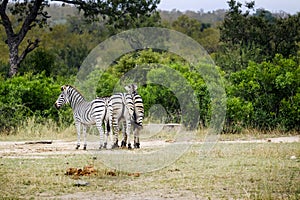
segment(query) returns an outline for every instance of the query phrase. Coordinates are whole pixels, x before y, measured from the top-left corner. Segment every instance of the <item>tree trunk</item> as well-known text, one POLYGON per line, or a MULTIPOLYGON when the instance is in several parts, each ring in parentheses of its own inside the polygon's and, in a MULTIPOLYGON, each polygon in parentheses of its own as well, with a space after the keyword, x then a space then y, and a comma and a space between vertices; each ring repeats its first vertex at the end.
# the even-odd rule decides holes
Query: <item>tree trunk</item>
POLYGON ((17 74, 19 65, 18 47, 18 45, 14 45, 14 44, 9 46, 9 61, 10 65, 9 72, 9 77, 12 77, 17 74))
MULTIPOLYGON (((29 10, 28 13, 24 19, 23 23, 20 30, 18 32, 14 32, 12 23, 8 16, 6 12, 9 0, 2 0, 0 3, 0 16, 1 18, 0 23, 5 29, 7 37, 7 44, 9 48, 9 61, 10 65, 9 74, 10 77, 15 76, 18 71, 19 66, 21 61, 25 58, 27 54, 35 49, 38 45, 40 40, 38 38, 34 41, 28 40, 27 46, 23 52, 19 55, 19 47, 29 30, 33 27, 36 19, 39 14, 48 17, 43 13, 38 11, 42 8, 43 0, 35 0, 30 3, 26 2, 25 6, 27 6, 29 10)), ((16 11, 17 13, 20 11, 16 11)))
POLYGON ((9 77, 13 77, 15 74, 16 76, 16 74, 18 71, 18 66, 15 64, 10 64, 9 75, 9 77))

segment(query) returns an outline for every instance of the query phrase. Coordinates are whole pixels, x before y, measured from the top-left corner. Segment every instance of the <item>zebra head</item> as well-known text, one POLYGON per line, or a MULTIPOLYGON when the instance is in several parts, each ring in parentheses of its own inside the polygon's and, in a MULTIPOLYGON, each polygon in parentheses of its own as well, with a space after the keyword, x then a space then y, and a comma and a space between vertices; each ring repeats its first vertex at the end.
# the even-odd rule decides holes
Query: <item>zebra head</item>
POLYGON ((125 87, 125 91, 126 89, 127 93, 132 94, 137 94, 137 88, 139 87, 135 84, 130 84, 126 86, 125 87))
POLYGON ((68 97, 67 92, 70 86, 68 85, 64 85, 61 87, 61 91, 62 91, 57 100, 55 103, 55 107, 58 109, 62 106, 67 103, 69 103, 69 101, 68 97))

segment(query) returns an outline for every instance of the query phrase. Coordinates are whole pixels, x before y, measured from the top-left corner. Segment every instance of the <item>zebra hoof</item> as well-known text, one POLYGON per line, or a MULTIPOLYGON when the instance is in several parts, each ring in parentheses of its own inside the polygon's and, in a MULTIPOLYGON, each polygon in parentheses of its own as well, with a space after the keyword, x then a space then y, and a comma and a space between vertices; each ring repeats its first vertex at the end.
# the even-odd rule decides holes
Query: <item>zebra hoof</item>
POLYGON ((128 149, 132 149, 131 145, 132 144, 128 143, 128 149))
POLYGON ((76 149, 79 149, 80 145, 78 144, 76 147, 76 149))
POLYGON ((127 142, 123 141, 121 143, 121 148, 126 147, 126 143, 127 142))
POLYGON ((103 144, 100 144, 99 149, 103 149, 106 148, 107 144, 101 145, 103 144))
POLYGON ((119 148, 118 143, 115 143, 112 145, 112 149, 117 148, 119 148))
POLYGON ((84 145, 83 150, 86 150, 87 145, 84 145))
POLYGON ((105 142, 103 146, 103 148, 107 149, 105 148, 107 148, 107 143, 105 142))
POLYGON ((140 148, 140 143, 135 143, 134 146, 134 148, 140 148))

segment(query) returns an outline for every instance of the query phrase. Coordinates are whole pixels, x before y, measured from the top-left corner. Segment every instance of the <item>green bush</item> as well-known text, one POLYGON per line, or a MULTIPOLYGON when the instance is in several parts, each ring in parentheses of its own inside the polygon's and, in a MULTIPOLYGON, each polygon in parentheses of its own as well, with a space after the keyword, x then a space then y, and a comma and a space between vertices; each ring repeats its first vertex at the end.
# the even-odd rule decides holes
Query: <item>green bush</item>
POLYGON ((266 62, 258 63, 250 62, 247 68, 238 72, 231 74, 227 90, 228 96, 232 98, 229 101, 229 117, 238 120, 243 124, 254 128, 265 129, 272 129, 279 128, 283 130, 290 130, 294 129, 299 130, 299 112, 300 72, 300 67, 297 61, 297 58, 284 59, 281 55, 277 55, 271 62, 266 62), (247 115, 247 104, 252 105, 253 109, 253 115, 252 113, 249 119, 238 117, 240 112, 246 112, 243 114, 247 115), (233 102, 236 97, 243 103, 239 106, 237 101, 233 102), (231 111, 233 105, 240 107, 238 110, 231 111))
MULTIPOLYGON (((217 114, 222 114, 222 109, 226 98, 220 99, 215 98, 221 91, 219 79, 216 74, 212 74, 210 67, 203 65, 201 70, 205 73, 201 74, 178 56, 165 52, 155 52, 151 50, 146 50, 125 55, 105 71, 97 70, 89 74, 85 83, 79 90, 86 93, 85 97, 94 98, 94 91, 89 90, 94 84, 97 96, 109 96, 118 91, 124 91, 123 86, 129 83, 139 83, 138 93, 143 97, 146 118, 150 111, 159 105, 164 108, 164 122, 183 123, 188 127, 195 126, 194 121, 199 122, 201 127, 208 127, 212 118, 217 114), (189 88, 193 91, 192 96, 186 96, 189 88), (186 115, 186 113, 199 113, 199 118, 195 115, 186 115), (209 82, 209 86, 205 83, 204 79, 209 82), (182 86, 187 84, 190 88, 182 86), (213 108, 212 101, 216 104, 213 108)), ((272 61, 259 63, 250 62, 247 68, 230 74, 225 74, 219 69, 222 78, 227 76, 225 85, 227 96, 226 122, 224 132, 239 132, 244 128, 258 128, 263 130, 278 129, 286 131, 293 130, 299 130, 300 118, 300 73, 299 58, 295 57, 287 59, 278 54, 272 61)), ((1 76, 0 91, 0 131, 8 131, 12 130, 29 117, 34 117, 36 122, 43 123, 49 119, 54 120, 60 127, 70 125, 73 121, 70 107, 66 106, 57 112, 53 105, 60 92, 60 86, 74 81, 72 76, 68 78, 58 76, 54 78, 47 76, 46 72, 40 73, 27 73, 8 79, 1 76)))
MULTIPOLYGON (((0 131, 5 130, 9 131, 20 124, 20 122, 25 121, 27 117, 35 116, 37 122, 42 122, 50 118, 58 122, 61 121, 59 113, 54 106, 54 103, 60 93, 60 86, 65 83, 66 80, 61 78, 54 79, 49 77, 46 77, 45 73, 44 73, 34 75, 32 74, 26 74, 22 76, 16 76, 12 78, 8 79, 2 78, 0 86, 0 110, 1 114, 0 125, 0 131)), ((63 120, 69 123, 70 120, 63 120)))
POLYGON ((196 116, 192 115, 185 115, 185 113, 195 113, 195 107, 194 103, 198 103, 198 111, 200 115, 200 121, 202 125, 207 125, 210 117, 209 110, 210 97, 206 85, 198 71, 194 69, 179 56, 165 52, 155 52, 150 49, 124 55, 113 65, 104 72, 100 71, 95 71, 90 74, 87 81, 88 85, 98 82, 97 87, 97 96, 108 96, 117 91, 124 91, 123 86, 129 83, 135 83, 139 84, 138 92, 142 96, 144 104, 146 118, 148 116, 149 112, 148 112, 151 107, 158 104, 162 105, 167 112, 167 116, 165 122, 170 122, 177 123, 182 122, 188 127, 190 127, 192 123, 195 127, 196 116), (189 97, 185 96, 188 88, 183 88, 182 85, 187 85, 194 91, 193 96, 189 97), (198 102, 191 98, 198 98, 198 102), (181 106, 185 106, 185 110, 183 111, 181 106), (182 100, 181 105, 178 99, 182 100))

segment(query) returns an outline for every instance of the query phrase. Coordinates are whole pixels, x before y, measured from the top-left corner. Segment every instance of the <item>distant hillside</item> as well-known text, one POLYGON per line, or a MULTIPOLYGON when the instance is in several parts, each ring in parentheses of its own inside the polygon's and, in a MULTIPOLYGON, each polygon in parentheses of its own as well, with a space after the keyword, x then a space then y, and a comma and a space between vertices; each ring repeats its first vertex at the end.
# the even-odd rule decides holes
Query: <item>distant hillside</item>
MULTIPOLYGON (((198 20, 202 23, 205 23, 210 24, 214 27, 224 20, 225 15, 227 10, 225 9, 220 9, 213 11, 205 12, 202 10, 196 11, 198 12, 192 11, 184 11, 184 12, 174 9, 171 11, 159 10, 160 15, 162 20, 171 23, 176 20, 177 20, 178 17, 182 15, 186 15, 190 17, 198 20)), ((79 12, 74 6, 57 4, 51 4, 51 6, 46 8, 46 10, 49 14, 51 17, 49 21, 50 22, 54 24, 56 24, 65 23, 67 18, 71 16, 74 16, 79 14, 79 12)), ((282 17, 280 18, 286 17, 289 15, 288 14, 284 12, 274 13, 267 11, 267 12, 276 17, 282 17)), ((257 14, 259 11, 263 9, 257 9, 257 14)))
MULTIPOLYGON (((180 16, 184 14, 192 18, 194 18, 204 23, 208 23, 213 25, 218 23, 219 22, 223 21, 225 14, 226 10, 218 10, 211 12, 197 11, 199 12, 190 11, 182 12, 177 10, 167 11, 159 10, 160 15, 163 21, 173 22, 174 21, 180 16)), ((65 23, 67 18, 71 16, 74 16, 79 14, 78 10, 73 6, 67 5, 62 6, 61 4, 51 4, 50 7, 47 7, 46 10, 49 14, 51 17, 49 21, 50 22, 56 24, 65 23)))
POLYGON ((178 17, 182 15, 186 15, 190 17, 198 20, 202 22, 203 23, 208 23, 213 25, 213 26, 224 20, 224 18, 226 11, 225 9, 218 10, 211 12, 198 11, 197 12, 193 11, 188 11, 182 12, 178 10, 175 9, 171 11, 166 11, 160 10, 160 15, 163 21, 172 22, 176 20, 177 20, 178 17))
POLYGON ((67 18, 71 16, 74 16, 79 14, 79 11, 73 6, 68 5, 64 5, 64 6, 60 4, 51 4, 50 7, 47 7, 46 10, 51 17, 49 20, 50 23, 57 24, 65 23, 67 18))

